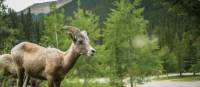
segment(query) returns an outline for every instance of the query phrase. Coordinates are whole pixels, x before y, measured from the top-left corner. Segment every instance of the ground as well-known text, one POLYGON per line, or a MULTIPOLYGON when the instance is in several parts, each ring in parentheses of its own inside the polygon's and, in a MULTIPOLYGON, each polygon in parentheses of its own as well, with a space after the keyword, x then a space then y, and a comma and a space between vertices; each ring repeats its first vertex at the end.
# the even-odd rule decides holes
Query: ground
POLYGON ((143 84, 144 85, 140 85, 137 87, 200 87, 200 81, 181 81, 167 80, 163 80, 159 81, 154 81, 143 84))
POLYGON ((197 76, 193 76, 193 74, 191 73, 184 73, 184 76, 180 77, 179 74, 174 74, 164 75, 160 75, 162 76, 152 78, 152 81, 145 83, 141 85, 138 85, 138 87, 200 87, 200 75, 198 74, 197 76))

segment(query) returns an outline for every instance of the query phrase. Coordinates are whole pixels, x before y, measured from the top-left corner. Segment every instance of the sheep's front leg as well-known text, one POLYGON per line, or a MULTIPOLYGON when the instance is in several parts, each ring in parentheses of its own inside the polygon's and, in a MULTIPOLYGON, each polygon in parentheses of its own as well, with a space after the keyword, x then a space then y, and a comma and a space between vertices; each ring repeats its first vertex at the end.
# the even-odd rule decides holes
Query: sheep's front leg
POLYGON ((62 80, 54 80, 56 79, 51 76, 47 76, 48 86, 51 87, 60 87, 61 81, 62 80))
POLYGON ((19 67, 18 67, 17 71, 18 81, 17 83, 18 87, 22 87, 23 86, 24 74, 24 69, 19 67))
POLYGON ((54 87, 54 81, 52 76, 47 76, 48 86, 49 87, 54 87))
POLYGON ((31 81, 31 86, 34 87, 39 87, 40 83, 40 80, 33 79, 29 80, 31 81))

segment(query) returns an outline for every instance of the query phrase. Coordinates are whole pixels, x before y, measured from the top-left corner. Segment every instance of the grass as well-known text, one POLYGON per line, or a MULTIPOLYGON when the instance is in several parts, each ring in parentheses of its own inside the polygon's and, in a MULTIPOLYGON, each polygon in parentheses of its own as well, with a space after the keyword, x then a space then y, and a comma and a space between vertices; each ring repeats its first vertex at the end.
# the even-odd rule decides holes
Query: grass
POLYGON ((166 77, 162 77, 158 78, 160 77, 153 79, 156 80, 167 80, 180 81, 200 81, 200 75, 192 76, 194 75, 190 75, 186 76, 178 76, 166 77))
MULTIPOLYGON (((113 87, 108 83, 99 83, 87 82, 87 84, 84 84, 77 80, 71 79, 73 80, 69 80, 65 79, 63 82, 62 80, 61 87, 113 87)), ((48 81, 44 81, 40 86, 41 87, 48 87, 47 82, 48 81)))
MULTIPOLYGON (((93 83, 88 83, 85 85, 81 83, 77 82, 78 83, 63 83, 62 82, 61 87, 113 87, 111 85, 107 84, 93 83)), ((47 82, 43 82, 40 86, 41 87, 48 87, 47 82)))

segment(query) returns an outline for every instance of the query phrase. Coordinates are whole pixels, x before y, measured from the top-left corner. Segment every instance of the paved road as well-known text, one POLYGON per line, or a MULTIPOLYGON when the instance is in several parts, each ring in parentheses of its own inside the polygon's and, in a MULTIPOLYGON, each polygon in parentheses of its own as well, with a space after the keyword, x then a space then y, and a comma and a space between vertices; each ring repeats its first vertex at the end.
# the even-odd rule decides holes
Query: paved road
MULTIPOLYGON (((142 84, 144 85, 139 85, 136 87, 200 87, 200 81, 186 81, 188 82, 184 81, 178 81, 172 80, 174 81, 166 80, 162 80, 160 81, 153 81, 142 84)), ((108 78, 95 78, 97 79, 93 79, 92 82, 102 83, 106 83, 110 82, 110 79, 108 78)), ((165 75, 161 75, 158 77, 165 77, 169 76, 170 77, 175 76, 179 76, 179 74, 175 73, 170 73, 172 74, 165 75)), ((129 78, 124 79, 123 81, 125 85, 125 87, 131 87, 129 83, 129 78)), ((157 77, 158 76, 153 76, 151 77, 147 77, 147 79, 152 80, 152 79, 157 77)), ((183 73, 184 76, 191 75, 193 74, 191 73, 183 73)), ((81 79, 80 78, 80 82, 82 82, 85 80, 81 79)), ((200 73, 197 74, 200 75, 200 73)))
POLYGON ((182 81, 173 81, 167 80, 163 80, 161 81, 154 81, 146 83, 142 85, 137 86, 140 87, 200 87, 200 81, 188 81, 190 82, 186 81, 188 82, 182 81))
MULTIPOLYGON (((154 81, 153 79, 153 81, 142 84, 144 85, 139 85, 136 87, 200 87, 200 81, 180 81, 172 80, 174 81, 170 80, 166 80, 154 81)), ((158 77, 167 77, 167 76, 171 77, 175 76, 179 76, 180 75, 176 73, 172 73, 168 75, 161 75, 158 77)), ((183 73, 184 76, 193 75, 193 73, 183 73)), ((148 79, 152 79, 157 77, 155 76, 151 76, 153 77, 148 77, 148 79)), ((130 84, 128 83, 127 82, 126 87, 130 87, 130 84)), ((197 74, 200 75, 200 73, 197 74)))

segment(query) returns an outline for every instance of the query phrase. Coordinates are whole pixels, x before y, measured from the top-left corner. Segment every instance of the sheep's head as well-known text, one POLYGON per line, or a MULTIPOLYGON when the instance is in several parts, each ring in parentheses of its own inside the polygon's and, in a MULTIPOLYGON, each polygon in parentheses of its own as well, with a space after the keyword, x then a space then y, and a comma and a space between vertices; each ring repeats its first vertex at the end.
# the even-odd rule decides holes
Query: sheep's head
POLYGON ((73 48, 77 53, 89 56, 93 56, 96 51, 95 50, 90 44, 90 41, 86 31, 81 31, 76 27, 70 26, 68 26, 64 28, 68 30, 68 34, 69 34, 73 42, 74 46, 74 48, 73 48))

